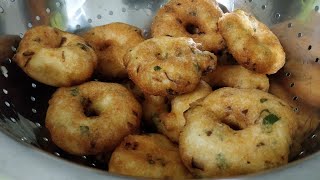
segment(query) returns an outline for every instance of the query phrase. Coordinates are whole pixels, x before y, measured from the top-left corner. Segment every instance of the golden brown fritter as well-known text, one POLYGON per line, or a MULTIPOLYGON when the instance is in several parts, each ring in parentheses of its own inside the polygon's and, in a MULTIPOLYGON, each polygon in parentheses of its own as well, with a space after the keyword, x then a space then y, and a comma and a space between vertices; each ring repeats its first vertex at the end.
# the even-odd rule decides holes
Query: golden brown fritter
POLYGON ((59 88, 54 94, 52 98, 49 102, 49 107, 46 116, 46 126, 50 133, 53 142, 59 147, 70 154, 81 155, 94 155, 105 152, 112 151, 122 140, 126 136, 136 132, 139 128, 142 111, 140 105, 134 97, 126 88, 119 84, 111 83, 93 82, 89 82, 81 85, 68 88, 59 88))
POLYGON ((180 158, 178 148, 168 140, 165 136, 158 134, 150 134, 148 135, 131 135, 127 136, 121 144, 116 149, 113 153, 110 160, 109 165, 109 172, 132 176, 136 176, 150 178, 173 179, 182 179, 191 178, 191 176, 187 169, 184 166, 180 158))
POLYGON ((262 90, 267 92, 269 88, 269 80, 267 76, 263 74, 256 73, 252 71, 248 70, 243 67, 239 65, 225 65, 221 66, 217 66, 217 69, 203 77, 201 78, 213 87, 229 87, 245 89, 257 89, 262 90))
POLYGON ((188 37, 193 38, 195 42, 200 43, 203 45, 204 50, 216 52, 225 48, 225 43, 222 37, 218 31, 217 23, 219 19, 223 13, 218 4, 215 0, 171 0, 160 9, 156 15, 153 21, 151 28, 151 32, 153 37, 163 36, 180 37, 188 37))
POLYGON ((198 45, 190 38, 181 37, 177 38, 167 37, 164 36, 150 39, 145 41, 134 48, 125 56, 124 60, 130 79, 146 94, 158 96, 178 95, 188 93, 194 90, 197 86, 199 84, 201 75, 214 70, 217 62, 216 56, 208 51, 202 51, 198 49, 198 45))
POLYGON ((290 105, 292 109, 299 108, 295 112, 295 114, 297 122, 297 126, 298 126, 293 137, 293 144, 290 150, 290 156, 294 158, 297 154, 301 152, 301 143, 314 131, 315 131, 318 126, 320 122, 320 113, 318 109, 302 102, 301 101, 300 99, 289 92, 287 90, 284 86, 274 81, 271 81, 270 89, 270 93, 276 96, 286 102, 290 105))
POLYGON ((115 22, 117 23, 113 23, 101 26, 95 27, 91 29, 82 35, 87 42, 92 46, 96 53, 98 57, 98 64, 97 71, 103 76, 108 79, 119 79, 127 77, 127 73, 125 67, 123 63, 123 58, 126 53, 130 49, 134 47, 138 44, 144 41, 144 39, 141 34, 141 30, 136 27, 123 23, 115 22))
POLYGON ((15 62, 20 66, 27 75, 36 80, 45 84, 58 87, 77 85, 86 81, 91 77, 97 64, 97 57, 91 47, 89 47, 81 37, 47 26, 38 26, 27 31, 20 43, 16 54, 14 58, 15 62))
POLYGON ((144 117, 151 118, 146 121, 151 121, 156 127, 159 132, 167 136, 172 142, 178 143, 180 134, 183 129, 185 125, 186 121, 183 114, 186 110, 190 108, 190 104, 200 99, 205 97, 212 92, 211 88, 208 84, 203 81, 201 81, 199 85, 193 92, 171 98, 172 99, 167 99, 164 97, 155 96, 151 97, 146 96, 143 106, 144 112, 143 110, 144 117))
POLYGON ((253 16, 241 10, 237 10, 233 12, 225 14, 218 22, 219 30, 226 42, 229 51, 237 61, 241 65, 250 70, 263 74, 273 74, 283 67, 285 63, 285 53, 277 37, 273 33, 267 26, 260 22, 253 16))
POLYGON ((240 89, 227 87, 219 89, 213 92, 201 101, 192 104, 190 109, 185 112, 186 124, 180 136, 180 146, 179 146, 181 157, 184 163, 193 174, 199 177, 217 177, 246 174, 263 170, 279 166, 288 163, 289 148, 292 142, 292 136, 296 129, 296 125, 295 116, 290 106, 280 99, 263 91, 254 89, 240 89))

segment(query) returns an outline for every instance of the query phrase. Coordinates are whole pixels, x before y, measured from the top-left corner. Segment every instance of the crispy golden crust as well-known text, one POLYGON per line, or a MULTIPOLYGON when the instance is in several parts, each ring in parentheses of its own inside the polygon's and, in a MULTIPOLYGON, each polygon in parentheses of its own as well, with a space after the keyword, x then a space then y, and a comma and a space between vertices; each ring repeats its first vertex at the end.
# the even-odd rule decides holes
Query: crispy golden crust
POLYGON ((106 78, 109 79, 119 78, 123 78, 127 77, 127 73, 124 65, 123 64, 123 58, 126 53, 130 49, 134 47, 138 44, 144 41, 144 39, 141 34, 141 30, 136 27, 126 24, 117 22, 101 26, 95 27, 91 29, 82 35, 87 42, 93 47, 98 57, 98 72, 106 78))
POLYGON ((141 107, 132 94, 124 87, 118 84, 97 82, 89 82, 78 86, 67 88, 59 88, 54 94, 52 98, 49 102, 49 106, 46 117, 46 126, 50 133, 53 141, 56 145, 70 154, 81 155, 92 155, 113 150, 122 140, 126 136, 137 131, 140 125, 141 107))
POLYGON ((38 26, 27 31, 20 43, 17 53, 14 58, 15 62, 24 70, 24 72, 34 79, 48 85, 59 87, 62 87, 76 85, 84 82, 90 78, 97 64, 97 57, 95 54, 93 49, 86 45, 85 41, 81 37, 47 26, 38 26))
POLYGON ((263 74, 256 73, 246 69, 243 67, 239 65, 225 65, 223 66, 217 66, 216 70, 210 73, 209 73, 201 79, 205 81, 213 87, 229 87, 245 89, 257 89, 262 90, 267 92, 269 88, 269 80, 267 76, 263 74))
POLYGON ((151 32, 153 37, 161 36, 184 37, 189 37, 193 38, 195 42, 200 43, 203 45, 204 50, 216 52, 225 48, 225 44, 223 38, 218 32, 218 28, 217 23, 219 19, 223 13, 218 4, 215 0, 171 0, 159 10, 153 21, 151 28, 151 32))
POLYGON ((180 179, 191 178, 190 174, 181 161, 179 154, 178 148, 168 140, 165 136, 157 134, 152 134, 148 135, 131 135, 127 136, 121 144, 116 149, 113 153, 110 160, 109 165, 109 172, 132 176, 136 176, 150 178, 173 179, 180 179))
POLYGON ((157 37, 145 41, 134 48, 125 56, 124 60, 130 79, 145 93, 151 95, 160 96, 177 95, 187 93, 193 91, 197 86, 199 84, 201 75, 206 72, 210 72, 216 67, 217 60, 215 55, 206 51, 201 51, 197 48, 197 44, 190 38, 180 37, 181 38, 163 37, 157 37))
POLYGON ((302 102, 299 98, 300 97, 294 98, 294 95, 287 91, 285 87, 274 81, 271 81, 270 89, 270 93, 276 96, 286 102, 290 105, 292 109, 297 108, 299 109, 295 112, 295 115, 297 120, 297 124, 298 126, 293 137, 293 144, 290 150, 290 155, 291 157, 295 157, 300 151, 301 153, 301 144, 318 126, 320 122, 320 113, 318 109, 302 102))
POLYGON ((289 147, 292 141, 292 135, 296 128, 296 124, 295 117, 291 108, 283 101, 270 94, 259 90, 253 89, 222 88, 213 92, 203 100, 192 104, 190 109, 184 113, 187 122, 180 136, 180 152, 182 160, 189 170, 197 176, 204 177, 213 177, 237 175, 250 173, 282 165, 288 162, 289 147))
POLYGON ((190 108, 190 104, 200 99, 205 97, 212 92, 211 88, 208 84, 203 81, 201 81, 199 85, 193 92, 186 94, 174 97, 168 101, 163 97, 146 97, 143 106, 144 111, 143 113, 146 118, 151 118, 147 120, 152 122, 156 127, 158 131, 167 136, 172 142, 178 143, 180 134, 182 130, 185 125, 185 119, 183 115, 184 111, 190 108), (169 112, 168 109, 172 109, 169 112))
POLYGON ((241 65, 248 69, 259 73, 266 74, 273 74, 283 67, 285 63, 285 53, 278 39, 267 26, 257 20, 251 15, 241 10, 237 10, 233 12, 225 14, 218 22, 219 30, 226 42, 229 51, 234 57, 238 62, 241 65))

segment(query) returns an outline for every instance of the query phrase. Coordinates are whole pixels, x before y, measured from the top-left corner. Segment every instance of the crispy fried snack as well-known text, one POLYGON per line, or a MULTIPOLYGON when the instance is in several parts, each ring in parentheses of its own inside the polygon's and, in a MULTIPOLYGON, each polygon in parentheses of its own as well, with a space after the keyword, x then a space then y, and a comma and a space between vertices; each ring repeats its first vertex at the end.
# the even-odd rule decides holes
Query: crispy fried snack
POLYGON ((178 148, 168 140, 165 136, 158 134, 151 134, 147 135, 131 135, 127 136, 121 144, 116 149, 113 153, 111 157, 109 164, 109 172, 121 174, 126 175, 143 177, 150 178, 173 179, 182 179, 191 178, 191 175, 188 171, 184 166, 180 158, 178 148))
POLYGON ((53 141, 56 145, 70 154, 81 155, 94 155, 105 152, 111 151, 122 141, 124 137, 132 133, 136 133, 139 128, 142 111, 140 105, 134 97, 126 88, 119 84, 111 83, 93 82, 89 82, 78 86, 67 88, 61 88, 56 91, 49 103, 49 107, 46 116, 46 126, 50 133, 53 141))
POLYGON ((283 67, 285 63, 285 53, 277 37, 273 33, 267 26, 260 22, 251 15, 241 10, 237 10, 233 12, 225 14, 218 22, 219 30, 226 42, 229 51, 237 61, 241 65, 250 70, 263 74, 273 74, 283 67))
POLYGON ((180 37, 189 37, 193 38, 195 42, 203 44, 204 50, 216 52, 225 48, 225 43, 221 35, 218 31, 217 23, 219 19, 223 14, 223 13, 218 4, 215 0, 171 0, 159 10, 154 19, 151 28, 151 32, 153 37, 163 36, 180 37))
POLYGON ((184 163, 193 174, 200 177, 216 177, 246 174, 263 170, 279 166, 288 163, 289 148, 292 142, 292 138, 293 134, 296 130, 296 123, 295 116, 290 106, 280 99, 272 95, 262 91, 254 89, 239 89, 227 87, 214 91, 204 99, 193 104, 189 110, 185 112, 186 124, 180 136, 180 146, 179 146, 181 157, 184 163))
POLYGON ((86 81, 91 77, 97 64, 97 57, 91 47, 89 47, 81 37, 47 26, 38 26, 27 31, 20 43, 16 54, 14 60, 23 70, 27 75, 36 80, 45 84, 58 87, 77 85, 86 81))
POLYGON ((198 86, 202 74, 209 72, 215 69, 217 60, 215 55, 207 51, 202 51, 198 49, 198 45, 190 38, 181 37, 179 38, 166 37, 161 37, 153 38, 145 41, 134 48, 125 56, 124 60, 130 79, 146 94, 158 96, 178 95, 191 92, 198 86))
POLYGON ((121 79, 127 77, 127 73, 125 67, 123 63, 123 58, 126 53, 130 49, 134 47, 138 44, 144 41, 144 39, 141 34, 141 30, 136 27, 123 23, 118 22, 96 27, 95 27, 86 32, 82 36, 94 49, 98 57, 98 65, 97 69, 98 73, 102 75, 105 79, 121 79))

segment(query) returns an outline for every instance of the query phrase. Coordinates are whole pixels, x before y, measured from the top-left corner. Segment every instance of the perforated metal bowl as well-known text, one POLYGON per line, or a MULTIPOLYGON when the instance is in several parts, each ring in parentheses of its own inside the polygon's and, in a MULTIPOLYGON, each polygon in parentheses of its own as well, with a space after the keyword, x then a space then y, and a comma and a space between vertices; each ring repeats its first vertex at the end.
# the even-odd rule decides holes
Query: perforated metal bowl
MULTIPOLYGON (((150 24, 155 13, 166 0, 110 0, 106 1, 92 0, 0 0, 0 131, 0 177, 5 176, 17 179, 121 179, 126 177, 112 175, 98 169, 105 169, 105 163, 93 157, 77 157, 66 154, 52 143, 44 126, 45 115, 49 99, 55 88, 49 87, 33 80, 26 76, 11 60, 19 42, 26 30, 37 25, 50 25, 68 31, 77 33, 92 27, 113 22, 125 22, 140 27, 143 31, 143 35, 148 37, 150 24)), ((283 43, 288 54, 292 56, 298 54, 300 58, 291 58, 286 61, 293 62, 296 66, 287 66, 277 74, 276 78, 283 78, 282 85, 288 88, 295 88, 295 79, 304 80, 310 83, 303 88, 311 93, 319 90, 310 88, 318 82, 319 77, 315 77, 309 73, 309 65, 319 67, 320 47, 320 0, 218 0, 223 11, 230 11, 239 8, 250 12, 270 27, 274 27, 275 32, 283 43)), ((296 159, 286 166, 252 175, 237 178, 292 179, 320 179, 320 151, 320 133, 316 130, 304 143, 303 149, 296 159)), ((298 102, 304 98, 295 93, 292 98, 298 102)), ((293 111, 298 112, 298 108, 294 107, 293 111)))

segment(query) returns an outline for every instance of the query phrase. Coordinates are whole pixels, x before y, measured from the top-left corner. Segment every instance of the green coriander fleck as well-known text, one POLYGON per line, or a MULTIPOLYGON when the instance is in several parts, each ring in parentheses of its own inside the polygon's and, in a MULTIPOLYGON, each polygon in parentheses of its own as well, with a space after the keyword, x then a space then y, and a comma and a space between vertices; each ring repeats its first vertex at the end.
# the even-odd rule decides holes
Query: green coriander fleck
POLYGON ((264 116, 263 123, 265 125, 272 125, 280 119, 279 117, 274 114, 271 114, 267 115, 265 118, 264 116))
POLYGON ((269 100, 265 98, 261 98, 263 99, 260 99, 260 103, 263 103, 269 100))
POLYGON ((73 87, 70 91, 72 92, 70 92, 72 96, 78 96, 79 94, 79 89, 77 87, 73 87))
POLYGON ((154 69, 154 71, 160 71, 162 68, 159 66, 155 66, 154 69))
POLYGON ((229 166, 227 163, 225 156, 221 153, 220 153, 216 155, 217 167, 222 170, 227 169, 229 166))
POLYGON ((89 134, 89 127, 87 126, 80 126, 80 131, 81 135, 89 134))

